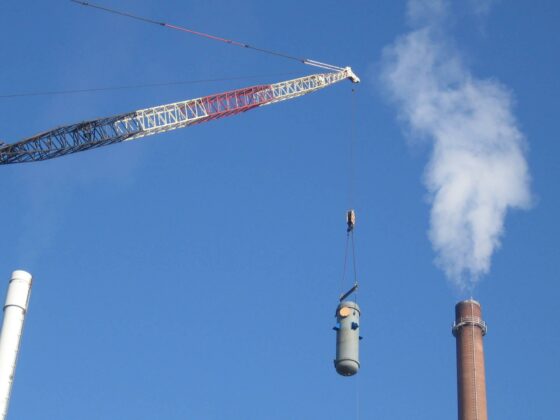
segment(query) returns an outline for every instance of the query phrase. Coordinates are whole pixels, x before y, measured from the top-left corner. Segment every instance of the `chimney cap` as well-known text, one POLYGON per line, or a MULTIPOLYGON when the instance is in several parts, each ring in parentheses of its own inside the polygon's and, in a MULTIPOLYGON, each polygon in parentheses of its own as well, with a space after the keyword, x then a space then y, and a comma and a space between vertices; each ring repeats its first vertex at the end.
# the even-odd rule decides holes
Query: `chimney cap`
POLYGON ((480 307, 481 307, 481 304, 476 300, 472 298, 464 300, 458 302, 456 305, 457 306, 463 304, 474 304, 480 307))

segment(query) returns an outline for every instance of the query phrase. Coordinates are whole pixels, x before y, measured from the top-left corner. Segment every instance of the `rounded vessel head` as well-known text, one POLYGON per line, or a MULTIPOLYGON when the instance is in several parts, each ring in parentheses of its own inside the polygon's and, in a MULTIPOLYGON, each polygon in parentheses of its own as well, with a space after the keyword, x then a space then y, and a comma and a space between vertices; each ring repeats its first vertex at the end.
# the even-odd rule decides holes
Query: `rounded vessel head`
POLYGON ((343 376, 352 376, 356 374, 358 372, 359 368, 359 364, 357 361, 353 360, 352 360, 347 359, 335 362, 335 366, 337 373, 343 376))
POLYGON ((342 312, 340 311, 345 312, 344 308, 347 308, 351 310, 354 310, 358 312, 358 314, 361 314, 360 308, 358 304, 356 302, 352 301, 342 301, 337 307, 335 316, 339 316, 342 312))

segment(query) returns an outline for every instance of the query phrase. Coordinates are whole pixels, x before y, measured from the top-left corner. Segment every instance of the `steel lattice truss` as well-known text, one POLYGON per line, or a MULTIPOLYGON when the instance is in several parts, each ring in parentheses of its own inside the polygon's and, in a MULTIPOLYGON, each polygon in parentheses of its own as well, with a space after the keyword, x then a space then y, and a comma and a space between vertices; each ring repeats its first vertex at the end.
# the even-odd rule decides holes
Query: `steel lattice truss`
POLYGON ((7 164, 40 161, 116 143, 135 139, 176 129, 244 112, 257 107, 305 95, 343 80, 348 79, 355 83, 360 81, 348 66, 340 71, 311 75, 270 85, 260 85, 185 101, 145 109, 125 114, 83 122, 54 129, 9 145, 0 145, 0 164, 7 164))

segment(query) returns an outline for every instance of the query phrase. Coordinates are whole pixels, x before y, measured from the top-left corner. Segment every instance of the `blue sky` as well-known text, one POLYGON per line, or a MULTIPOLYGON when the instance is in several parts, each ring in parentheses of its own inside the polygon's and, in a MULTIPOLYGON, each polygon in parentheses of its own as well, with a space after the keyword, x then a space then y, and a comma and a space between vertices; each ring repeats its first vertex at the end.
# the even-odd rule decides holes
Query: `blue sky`
MULTIPOLYGON (((434 263, 435 255, 428 237, 430 205, 422 176, 431 151, 429 142, 415 142, 380 80, 383 49, 411 30, 406 18, 406 2, 322 2, 128 1, 103 4, 256 45, 339 65, 351 65, 363 82, 356 90, 355 195, 348 203, 349 145, 353 86, 348 81, 311 95, 230 118, 132 142, 36 164, 1 167, 3 239, 0 243, 0 271, 7 283, 12 270, 20 268, 33 272, 35 280, 10 409, 10 419, 332 419, 344 417, 370 419, 450 419, 456 416, 455 345, 451 332, 454 304, 463 297, 434 263), (356 240, 362 314, 362 370, 355 378, 341 378, 334 372, 334 312, 339 294, 345 243, 344 212, 352 204, 357 212, 356 240)), ((485 339, 489 416, 495 419, 555 419, 560 333, 555 323, 559 298, 559 152, 555 124, 560 97, 557 23, 560 11, 556 2, 493 1, 487 13, 472 12, 481 2, 472 1, 451 10, 444 32, 474 77, 501 82, 512 95, 517 125, 526 138, 534 206, 528 211, 515 210, 507 214, 502 245, 493 255, 491 271, 481 279, 473 294, 481 302, 489 330, 485 339)), ((34 3, 7 1, 0 6, 1 49, 0 94, 261 75, 251 79, 87 94, 0 99, 0 139, 12 142, 56 126, 261 83, 270 83, 310 73, 311 69, 298 64, 90 10, 62 1, 34 3)))

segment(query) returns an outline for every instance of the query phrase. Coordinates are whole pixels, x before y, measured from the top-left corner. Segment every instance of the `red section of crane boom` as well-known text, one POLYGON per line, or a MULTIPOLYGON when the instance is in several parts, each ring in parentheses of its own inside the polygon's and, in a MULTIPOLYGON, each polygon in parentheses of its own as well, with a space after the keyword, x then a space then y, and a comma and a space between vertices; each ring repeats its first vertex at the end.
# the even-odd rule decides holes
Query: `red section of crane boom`
POLYGON ((208 115, 199 119, 196 119, 192 124, 200 123, 224 117, 238 114, 268 103, 272 101, 272 96, 265 93, 270 90, 271 85, 260 85, 244 89, 240 89, 209 96, 202 98, 203 103, 208 115))

